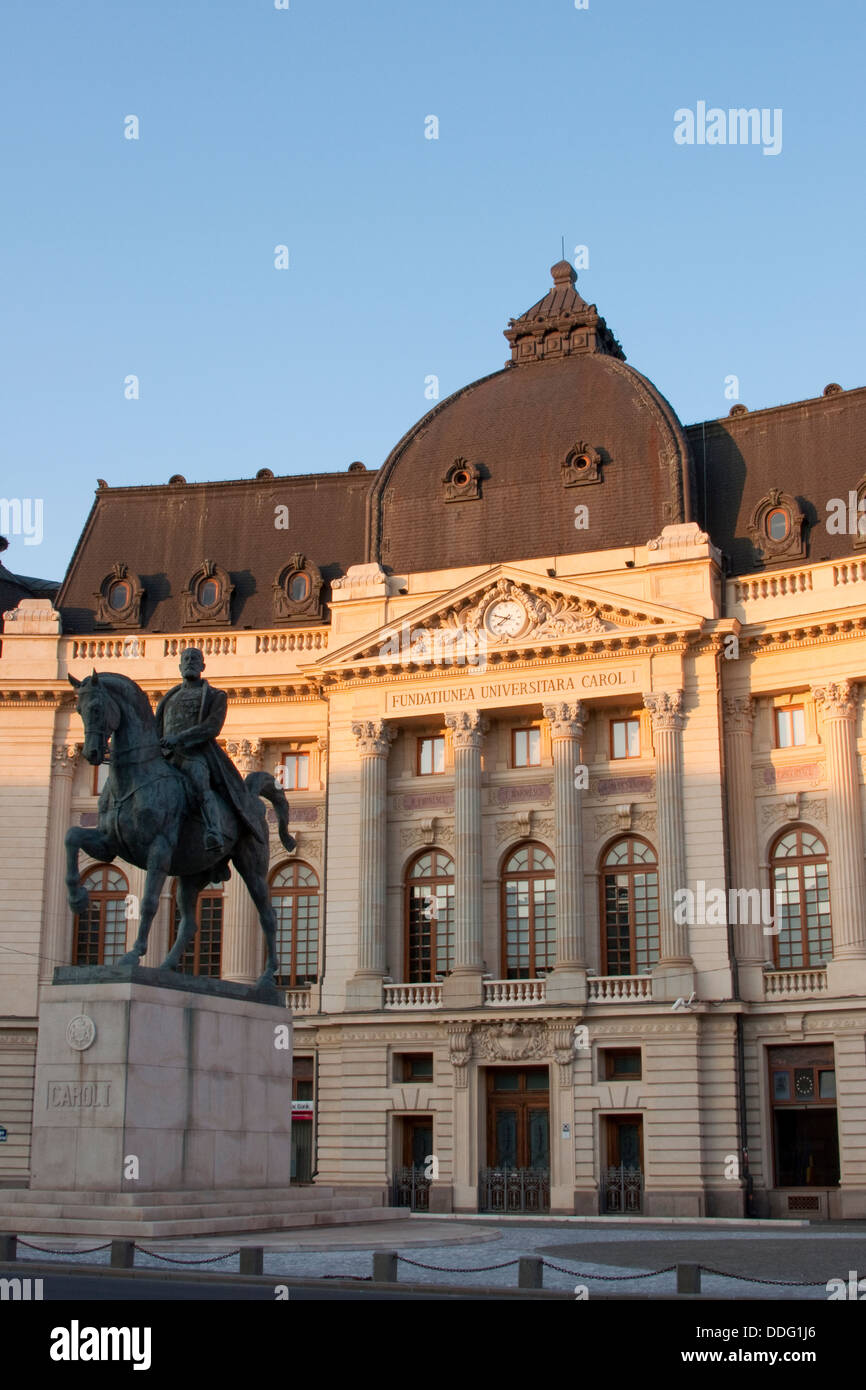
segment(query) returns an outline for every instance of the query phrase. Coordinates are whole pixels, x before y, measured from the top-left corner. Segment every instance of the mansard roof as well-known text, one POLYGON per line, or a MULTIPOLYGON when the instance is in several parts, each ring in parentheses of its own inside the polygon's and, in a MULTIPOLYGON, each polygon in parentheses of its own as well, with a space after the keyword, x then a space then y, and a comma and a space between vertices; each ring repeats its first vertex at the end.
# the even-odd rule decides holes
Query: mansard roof
POLYGON ((230 626, 264 629, 275 624, 273 583, 296 552, 307 557, 320 569, 327 593, 330 582, 363 560, 365 510, 370 479, 366 469, 344 473, 274 476, 192 485, 180 479, 165 485, 111 488, 101 484, 56 602, 63 612, 64 630, 71 633, 94 632, 100 587, 117 563, 125 564, 134 582, 142 586, 141 631, 175 632, 184 630, 186 609, 182 597, 194 573, 208 560, 227 573, 232 586, 230 626))

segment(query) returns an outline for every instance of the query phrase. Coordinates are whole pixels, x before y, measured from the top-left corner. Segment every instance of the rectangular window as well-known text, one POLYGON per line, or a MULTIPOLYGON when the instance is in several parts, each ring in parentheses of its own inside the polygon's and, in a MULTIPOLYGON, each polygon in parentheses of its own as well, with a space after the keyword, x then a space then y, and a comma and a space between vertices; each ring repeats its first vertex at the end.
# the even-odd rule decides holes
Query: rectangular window
POLYGON ((605 1050, 605 1075, 608 1080, 616 1079, 631 1080, 641 1079, 642 1073, 642 1066, 641 1053, 639 1049, 627 1050, 605 1050))
POLYGON ((394 1080, 398 1082, 419 1081, 433 1081, 433 1053, 414 1053, 412 1054, 396 1054, 394 1058, 394 1080))
POLYGON ((417 742, 417 769, 418 775, 430 775, 444 773, 445 767, 445 743, 444 736, 420 737, 417 742))
POLYGON ((283 755, 282 764, 282 786, 284 790, 309 790, 309 753, 292 751, 283 755))
POLYGON ((540 728, 516 729, 512 731, 512 765, 516 767, 539 766, 541 762, 540 747, 540 728))
POLYGON ((636 719, 611 720, 611 758, 618 759, 640 757, 641 752, 640 743, 640 721, 636 719))
POLYGON ((788 707, 783 709, 776 709, 775 713, 776 721, 776 743, 778 748, 784 748, 804 745, 806 741, 804 707, 788 707))

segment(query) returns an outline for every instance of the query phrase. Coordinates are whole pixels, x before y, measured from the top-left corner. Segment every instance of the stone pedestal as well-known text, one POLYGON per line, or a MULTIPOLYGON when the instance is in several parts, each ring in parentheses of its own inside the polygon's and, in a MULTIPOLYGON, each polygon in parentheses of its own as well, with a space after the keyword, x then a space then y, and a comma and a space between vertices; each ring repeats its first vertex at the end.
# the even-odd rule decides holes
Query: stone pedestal
POLYGON ((206 982, 138 968, 137 976, 170 976, 170 987, 123 981, 54 984, 41 990, 33 1120, 31 1189, 110 1193, 287 1188, 290 1182, 292 1062, 290 1013, 282 1006, 248 1001, 241 986, 209 980, 219 993, 194 991, 206 982))

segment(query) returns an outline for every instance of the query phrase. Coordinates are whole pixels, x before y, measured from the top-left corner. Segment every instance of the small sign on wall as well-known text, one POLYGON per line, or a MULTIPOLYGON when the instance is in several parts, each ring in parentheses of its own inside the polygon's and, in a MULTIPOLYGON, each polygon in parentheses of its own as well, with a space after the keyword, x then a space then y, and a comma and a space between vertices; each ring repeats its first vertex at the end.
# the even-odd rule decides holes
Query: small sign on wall
POLYGON ((0 1126, 0 1143, 6 1142, 7 1138, 7 1128, 0 1126))
POLYGON ((562 1139, 571 1139, 571 1127, 570 1123, 563 1123, 561 1127, 561 1135, 562 1139))

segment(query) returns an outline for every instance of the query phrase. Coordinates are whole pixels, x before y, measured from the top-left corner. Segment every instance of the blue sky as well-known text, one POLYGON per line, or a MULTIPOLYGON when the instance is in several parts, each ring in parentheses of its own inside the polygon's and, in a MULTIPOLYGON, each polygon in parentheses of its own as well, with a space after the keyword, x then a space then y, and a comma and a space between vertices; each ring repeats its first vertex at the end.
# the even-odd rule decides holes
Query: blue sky
POLYGON ((0 314, 0 491, 5 498, 43 498, 44 540, 33 546, 14 536, 6 564, 22 573, 62 576, 101 476, 113 485, 163 482, 178 471, 191 480, 344 469, 355 458, 377 468, 399 437, 427 408, 425 378, 438 375, 441 397, 505 363, 504 325, 547 291, 552 262, 586 244, 590 261, 577 286, 608 320, 632 364, 655 381, 686 423, 727 414, 725 377, 737 374, 741 400, 752 409, 820 394, 827 382, 864 385, 863 57, 866 9, 859 0, 730 0, 724 7, 687 0, 593 0, 581 11, 569 0, 293 0, 281 11, 269 0, 5 0, 0 18, 0 314), (675 144, 673 112, 698 105, 782 109, 782 151, 773 157, 756 146, 675 144), (274 269, 275 246, 289 246, 289 269, 274 269), (126 116, 139 117, 140 139, 124 138, 126 116), (439 140, 424 139, 426 116, 438 116, 439 140), (139 400, 125 399, 124 380, 139 377, 139 400))

